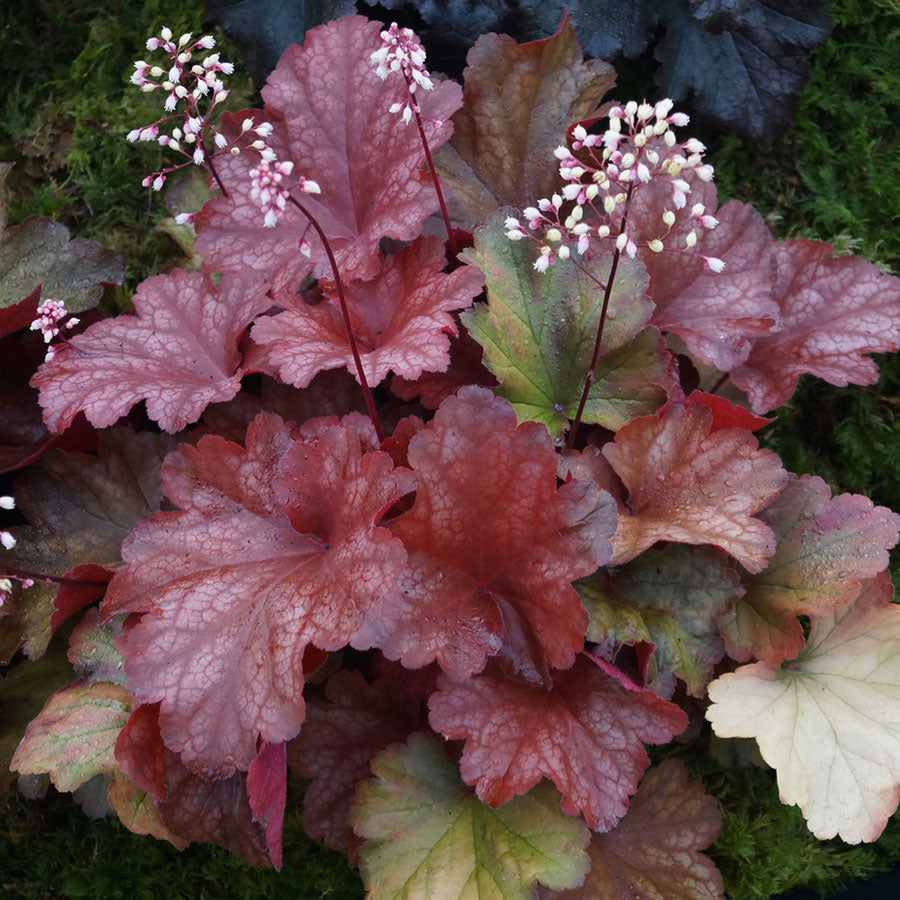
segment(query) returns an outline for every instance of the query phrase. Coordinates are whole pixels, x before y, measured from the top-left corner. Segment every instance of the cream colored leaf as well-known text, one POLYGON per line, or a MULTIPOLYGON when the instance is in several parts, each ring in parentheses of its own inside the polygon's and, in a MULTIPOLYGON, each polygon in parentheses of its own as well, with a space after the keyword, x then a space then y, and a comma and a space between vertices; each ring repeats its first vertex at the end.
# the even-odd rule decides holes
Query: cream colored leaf
POLYGON ((891 604, 892 588, 886 573, 882 573, 866 585, 854 603, 826 616, 814 617, 806 646, 795 661, 776 667, 758 662, 721 677, 708 686, 712 704, 706 714, 719 737, 755 737, 765 761, 776 769, 782 803, 800 806, 811 832, 822 840, 838 835, 849 844, 877 840, 900 800, 900 607, 891 604))

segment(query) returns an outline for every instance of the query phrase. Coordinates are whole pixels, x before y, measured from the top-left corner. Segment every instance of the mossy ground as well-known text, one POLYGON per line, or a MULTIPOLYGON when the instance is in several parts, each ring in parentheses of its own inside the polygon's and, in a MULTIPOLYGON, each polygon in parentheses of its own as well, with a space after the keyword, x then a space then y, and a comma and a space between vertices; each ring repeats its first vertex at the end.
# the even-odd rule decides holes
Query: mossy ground
MULTIPOLYGON (((124 143, 128 129, 155 119, 156 101, 125 87, 133 60, 142 56, 143 39, 163 25, 200 31, 203 5, 197 0, 146 0, 141 6, 124 0, 12 0, 0 24, 0 62, 4 88, 0 121, 0 159, 14 160, 12 222, 32 212, 62 221, 78 236, 93 238, 124 253, 128 260, 127 285, 107 298, 108 309, 124 308, 136 284, 181 254, 168 237, 152 230, 165 212, 159 195, 140 189, 139 180, 157 162, 158 147, 124 143)), ((721 195, 753 203, 768 219, 777 236, 815 238, 873 260, 886 271, 900 273, 900 21, 897 0, 838 0, 830 5, 836 28, 830 41, 812 53, 813 69, 796 123, 770 148, 753 147, 733 138, 705 134, 721 195)), ((0 806, 0 895, 12 898, 335 898, 353 900, 362 896, 362 885, 338 855, 321 849, 302 836, 296 800, 289 810, 285 827, 285 866, 281 873, 257 872, 217 847, 192 847, 180 854, 168 845, 128 833, 114 821, 88 821, 66 796, 31 802, 10 794, 0 806)), ((900 861, 900 821, 895 818, 877 844, 851 848, 837 841, 819 842, 809 834, 798 810, 781 806, 771 771, 721 766, 695 747, 685 752, 690 766, 722 803, 726 823, 712 851, 733 900, 760 900, 799 883, 826 893, 900 861)), ((838 389, 808 377, 763 437, 793 471, 822 475, 835 490, 858 492, 900 511, 900 355, 882 359, 878 385, 838 389)), ((623 73, 624 81, 651 70, 645 61, 623 73)), ((252 86, 233 77, 238 94, 250 95, 252 86)), ((224 42, 223 57, 238 60, 238 54, 224 42)))

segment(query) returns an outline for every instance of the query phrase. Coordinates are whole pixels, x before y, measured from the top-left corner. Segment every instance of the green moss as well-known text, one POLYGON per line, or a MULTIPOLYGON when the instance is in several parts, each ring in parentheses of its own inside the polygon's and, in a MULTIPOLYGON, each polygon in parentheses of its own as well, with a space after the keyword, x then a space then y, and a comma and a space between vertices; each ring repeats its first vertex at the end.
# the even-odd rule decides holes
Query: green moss
MULTIPOLYGON (((39 0, 15 5, 4 14, 4 26, 0 33, 0 58, 3 62, 4 97, 0 102, 0 159, 17 162, 9 182, 12 190, 11 221, 17 221, 31 213, 62 221, 78 236, 94 239, 123 253, 127 260, 126 285, 113 294, 112 307, 124 309, 139 282, 180 255, 175 243, 153 230, 155 223, 166 214, 160 195, 141 187, 142 177, 162 163, 163 151, 156 144, 129 145, 123 137, 135 126, 153 121, 162 113, 158 95, 144 95, 129 83, 133 61, 145 55, 144 40, 167 23, 177 30, 202 31, 202 4, 194 0, 148 0, 141 6, 122 0, 39 0)), ((246 75, 239 72, 228 81, 237 105, 252 91, 246 75)), ((223 58, 237 58, 236 49, 219 35, 223 58)))
POLYGON ((900 855, 900 823, 893 822, 877 845, 849 846, 838 840, 820 841, 809 832, 800 811, 780 804, 772 772, 751 768, 731 770, 719 775, 714 790, 722 806, 724 818, 722 832, 711 853, 722 873, 731 900, 761 900, 796 886, 810 887, 825 896, 842 888, 854 880, 866 878, 889 867, 900 855))
POLYGON ((167 843, 132 834, 114 820, 88 820, 67 796, 53 793, 42 801, 24 800, 13 792, 0 803, 0 880, 4 899, 59 900, 102 897, 107 900, 220 900, 224 897, 281 900, 288 897, 298 900, 361 900, 364 891, 357 875, 348 868, 343 855, 322 849, 304 835, 300 822, 299 802, 289 800, 284 832, 284 864, 281 871, 254 869, 224 849, 208 845, 193 845, 180 852, 167 843))
POLYGON ((868 878, 895 865, 900 858, 900 819, 892 820, 878 843, 850 846, 839 840, 820 841, 809 832, 800 809, 780 804, 774 771, 764 765, 753 740, 723 740, 713 737, 706 725, 702 735, 687 745, 673 745, 650 749, 654 764, 668 757, 679 757, 687 766, 692 778, 703 782, 707 791, 718 800, 723 816, 723 824, 718 840, 706 853, 714 859, 723 876, 729 900, 762 900, 799 886, 811 888, 826 897, 856 880, 868 878))

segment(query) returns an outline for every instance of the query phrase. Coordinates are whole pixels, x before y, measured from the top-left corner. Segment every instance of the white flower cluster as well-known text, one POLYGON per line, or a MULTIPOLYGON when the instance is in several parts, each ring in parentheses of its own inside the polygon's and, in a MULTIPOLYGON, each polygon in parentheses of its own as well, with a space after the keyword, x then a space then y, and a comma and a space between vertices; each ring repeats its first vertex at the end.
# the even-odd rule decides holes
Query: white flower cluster
MULTIPOLYGON (((672 128, 687 125, 690 117, 682 113, 672 113, 673 101, 666 99, 654 104, 632 102, 610 110, 608 129, 601 135, 588 133, 582 125, 574 127, 572 149, 561 145, 554 152, 561 176, 567 183, 561 193, 540 200, 536 206, 523 210, 528 230, 516 218, 506 219, 507 236, 513 241, 528 237, 540 246, 535 268, 543 273, 558 259, 569 259, 573 251, 584 256, 594 238, 606 239, 615 234, 615 248, 633 259, 639 248, 627 228, 627 209, 635 192, 655 179, 667 178, 671 187, 672 208, 663 211, 660 235, 646 241, 650 251, 658 253, 668 249, 684 253, 695 246, 698 232, 692 227, 679 248, 666 243, 681 211, 686 209, 691 186, 683 174, 691 170, 703 181, 713 180, 713 166, 703 162, 704 144, 693 138, 679 143, 672 128), (581 150, 580 159, 573 154, 581 150)), ((700 203, 692 205, 689 215, 695 228, 712 229, 719 223, 700 203)), ((723 260, 703 256, 704 267, 717 273, 725 269, 723 260)))
POLYGON ((233 63, 220 61, 218 52, 208 55, 199 62, 194 61, 195 55, 215 47, 214 37, 207 35, 194 42, 191 33, 182 34, 176 44, 170 29, 164 26, 159 37, 150 37, 145 44, 149 51, 163 49, 169 58, 164 65, 154 65, 142 60, 135 61, 131 82, 145 92, 163 91, 166 95, 164 109, 170 114, 149 125, 134 129, 127 134, 129 142, 154 140, 186 157, 186 161, 150 174, 142 182, 143 186, 160 190, 170 172, 191 164, 202 165, 207 157, 203 139, 212 111, 229 95, 220 76, 234 73, 233 63), (169 134, 161 134, 160 129, 178 120, 181 124, 172 128, 169 134), (179 113, 174 112, 182 101, 184 105, 179 113))
POLYGON ((408 124, 414 112, 420 113, 416 96, 417 89, 433 90, 433 83, 425 66, 426 54, 424 48, 418 43, 415 33, 409 28, 399 28, 397 23, 392 23, 387 31, 381 31, 382 47, 371 54, 370 59, 376 67, 376 73, 383 81, 393 72, 401 72, 406 82, 408 95, 403 102, 395 102, 388 108, 391 114, 401 113, 404 124, 408 124))
MULTIPOLYGON (((212 125, 211 120, 216 107, 224 101, 229 93, 220 77, 233 74, 233 63, 221 61, 218 52, 207 55, 197 62, 194 57, 215 47, 215 39, 208 34, 195 42, 191 33, 182 34, 176 43, 170 28, 162 28, 159 37, 150 37, 146 44, 148 51, 162 50, 169 56, 164 65, 154 65, 142 60, 135 61, 131 82, 145 92, 163 91, 166 95, 164 107, 169 114, 149 125, 134 129, 127 134, 127 141, 154 141, 184 157, 184 161, 154 172, 144 178, 141 184, 159 191, 170 173, 189 165, 203 165, 218 151, 241 152, 237 142, 246 137, 244 133, 231 142, 212 125), (207 146, 207 136, 212 136, 214 147, 207 146), (160 133, 165 128, 169 133, 160 133)), ((250 145, 255 149, 266 150, 265 138, 271 133, 272 126, 264 122, 254 127, 256 138, 250 145)), ((190 216, 181 216, 181 225, 190 220, 190 216)))
MULTIPOLYGON (((250 170, 251 184, 251 198, 259 204, 264 214, 264 227, 274 227, 283 212, 290 195, 289 187, 284 184, 284 179, 292 174, 293 162, 272 160, 263 158, 257 167, 250 170)), ((317 194, 321 192, 318 184, 301 176, 296 183, 304 193, 317 194)), ((310 252, 309 244, 303 241, 300 246, 301 252, 308 256, 310 252)))
MULTIPOLYGON (((30 323, 30 330, 35 331, 40 330, 45 343, 50 345, 53 339, 59 335, 62 329, 68 330, 79 324, 80 318, 72 317, 61 327, 60 323, 68 314, 64 305, 61 301, 46 299, 37 307, 35 319, 30 323)), ((45 361, 50 361, 55 355, 57 347, 48 346, 45 357, 45 361)), ((0 501, 0 508, 12 508, 4 507, 0 501)), ((1 501, 10 498, 0 498, 1 501)))

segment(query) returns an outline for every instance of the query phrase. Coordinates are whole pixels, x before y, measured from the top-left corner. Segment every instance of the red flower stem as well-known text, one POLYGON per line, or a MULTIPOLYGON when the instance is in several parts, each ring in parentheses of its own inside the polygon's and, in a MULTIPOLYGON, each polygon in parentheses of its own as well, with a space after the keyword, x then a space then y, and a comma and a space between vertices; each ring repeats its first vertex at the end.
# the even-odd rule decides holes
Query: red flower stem
MULTIPOLYGON (((568 435, 567 448, 573 449, 577 432, 595 375, 595 368, 598 360, 609 303, 621 253, 617 247, 614 252, 612 263, 605 287, 597 334, 583 392, 568 435)), ((633 182, 629 183, 619 231, 619 235, 625 232, 626 225, 633 188, 633 182)))
POLYGON ((729 379, 730 373, 726 372, 718 379, 707 393, 715 395, 724 384, 729 379))
POLYGON ((384 434, 377 413, 372 395, 365 374, 350 319, 345 297, 343 284, 334 255, 329 242, 323 230, 317 221, 307 209, 294 196, 288 196, 289 200, 307 219, 317 233, 324 247, 331 266, 337 290, 341 310, 351 350, 357 370, 358 378, 362 387, 368 411, 380 443, 384 441, 384 434))
POLYGON ((33 572, 26 570, 0 562, 0 571, 2 571, 11 577, 20 580, 31 579, 36 582, 50 582, 61 585, 70 584, 105 586, 108 582, 100 581, 75 579, 33 572))
POLYGON ((424 130, 418 104, 414 101, 413 108, 418 129, 430 174, 433 182, 448 235, 448 241, 452 255, 456 257, 458 249, 437 174, 430 151, 424 130))
POLYGON ((569 261, 579 269, 591 280, 595 282, 601 289, 605 291, 607 286, 592 274, 586 267, 573 257, 569 257, 569 261))
POLYGON ((206 160, 208 167, 219 187, 224 197, 229 197, 228 192, 225 187, 213 163, 213 159, 212 155, 207 155, 206 160))

